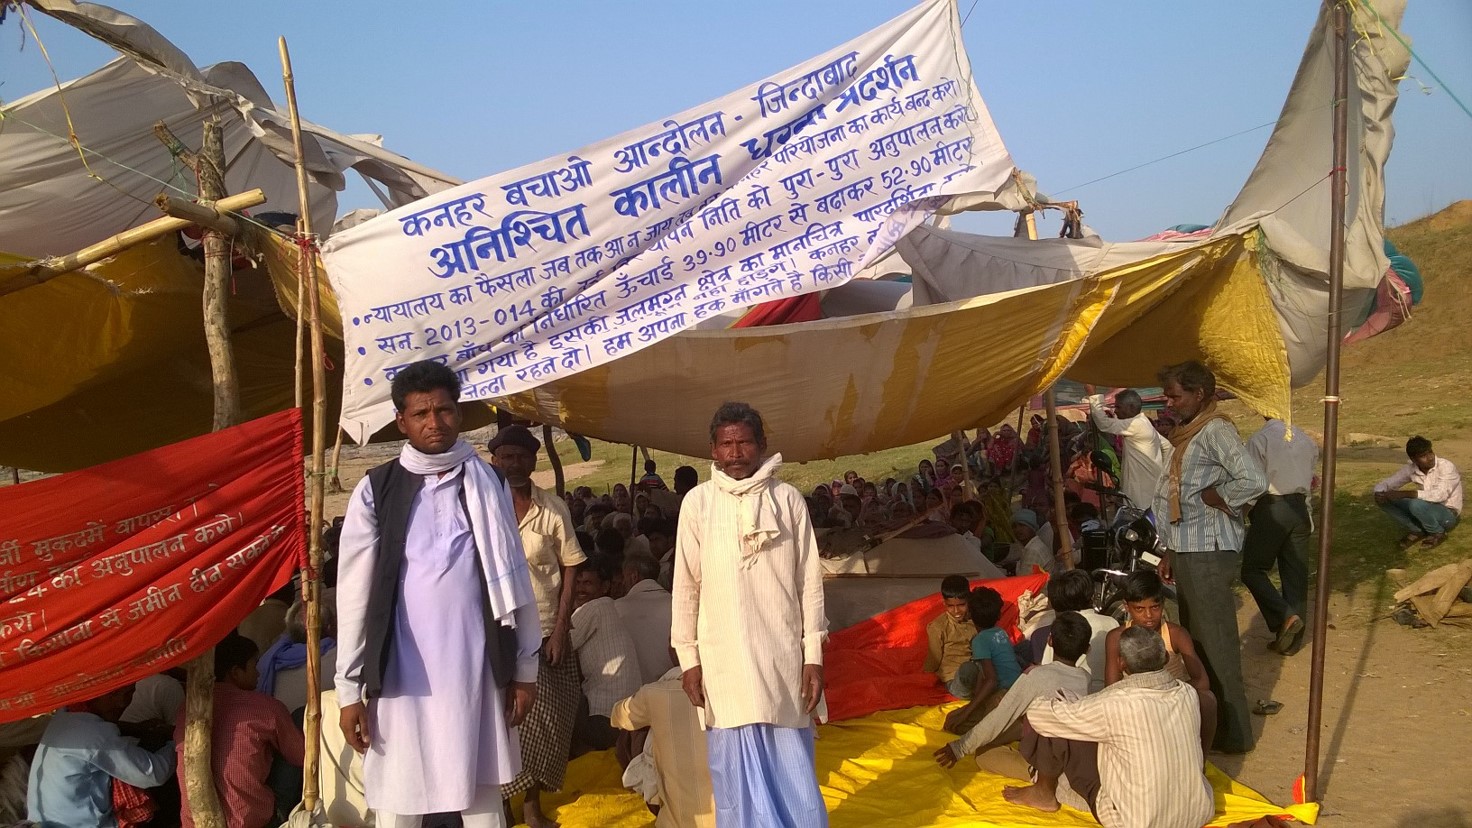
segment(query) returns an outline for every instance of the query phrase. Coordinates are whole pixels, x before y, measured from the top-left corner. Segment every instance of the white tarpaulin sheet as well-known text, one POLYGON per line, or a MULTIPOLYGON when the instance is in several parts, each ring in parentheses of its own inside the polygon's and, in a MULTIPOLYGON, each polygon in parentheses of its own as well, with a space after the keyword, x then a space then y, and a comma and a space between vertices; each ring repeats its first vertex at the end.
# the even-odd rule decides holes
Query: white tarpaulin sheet
POLYGON ((646 348, 734 305, 748 305, 841 285, 956 193, 1011 199, 1014 166, 971 78, 954 1, 931 0, 858 39, 736 93, 589 147, 439 193, 333 236, 322 253, 342 310, 347 358, 342 425, 359 442, 392 419, 389 382, 404 365, 424 359, 437 359, 461 374, 466 399, 498 398, 539 386, 646 348))

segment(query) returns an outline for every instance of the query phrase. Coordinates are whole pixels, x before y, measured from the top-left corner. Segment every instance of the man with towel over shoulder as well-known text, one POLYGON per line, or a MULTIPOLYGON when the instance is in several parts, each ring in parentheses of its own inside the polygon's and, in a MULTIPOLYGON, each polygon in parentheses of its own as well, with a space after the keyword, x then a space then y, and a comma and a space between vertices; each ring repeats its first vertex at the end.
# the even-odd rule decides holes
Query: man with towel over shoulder
POLYGON ((339 553, 337 695, 341 707, 340 724, 348 743, 364 755, 365 796, 380 828, 417 827, 425 814, 460 812, 466 828, 498 828, 505 825, 501 785, 512 780, 522 764, 515 730, 535 700, 541 625, 508 489, 470 445, 460 439, 459 380, 446 366, 424 360, 399 370, 391 385, 397 424, 408 439, 398 458, 371 470, 355 489, 346 512, 339 553))
POLYGON ((704 721, 718 827, 723 828, 817 828, 827 825, 826 808, 816 780, 813 714, 823 692, 822 646, 827 632, 818 549, 804 498, 797 489, 776 479, 782 455, 769 456, 760 413, 744 403, 725 403, 715 413, 710 429, 713 463, 711 480, 688 493, 681 511, 674 574, 672 640, 683 674, 682 685, 704 721))

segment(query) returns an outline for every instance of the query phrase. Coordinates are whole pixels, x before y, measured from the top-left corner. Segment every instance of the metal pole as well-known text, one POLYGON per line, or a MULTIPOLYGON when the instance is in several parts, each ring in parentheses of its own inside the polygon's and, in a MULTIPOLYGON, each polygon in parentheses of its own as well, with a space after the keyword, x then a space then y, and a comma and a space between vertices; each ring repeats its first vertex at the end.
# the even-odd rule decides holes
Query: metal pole
POLYGON ((1340 0, 1333 5, 1333 24, 1335 39, 1335 65, 1333 127, 1333 167, 1331 173, 1331 229, 1329 271, 1330 285, 1324 403, 1324 442, 1319 530, 1319 554, 1312 628, 1312 654, 1309 693, 1304 785, 1306 801, 1317 802, 1319 798, 1318 778, 1328 600, 1330 596, 1330 577, 1339 405, 1340 358, 1347 188, 1348 99, 1350 78, 1350 36, 1346 4, 1340 0))

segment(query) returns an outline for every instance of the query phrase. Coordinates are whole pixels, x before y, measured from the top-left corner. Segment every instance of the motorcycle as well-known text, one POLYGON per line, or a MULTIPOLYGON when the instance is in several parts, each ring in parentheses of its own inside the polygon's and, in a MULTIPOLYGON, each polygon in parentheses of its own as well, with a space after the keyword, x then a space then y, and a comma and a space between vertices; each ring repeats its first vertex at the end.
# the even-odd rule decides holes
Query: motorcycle
MULTIPOLYGON (((1111 497, 1118 498, 1121 503, 1103 526, 1082 532, 1082 555, 1080 567, 1089 572, 1095 583, 1094 598, 1095 609, 1124 623, 1128 615, 1124 599, 1124 584, 1129 575, 1142 570, 1156 570, 1168 554, 1156 528, 1154 514, 1148 509, 1141 509, 1116 488, 1090 486, 1111 497)), ((1177 599, 1174 585, 1166 584, 1164 599, 1172 602, 1177 599)))

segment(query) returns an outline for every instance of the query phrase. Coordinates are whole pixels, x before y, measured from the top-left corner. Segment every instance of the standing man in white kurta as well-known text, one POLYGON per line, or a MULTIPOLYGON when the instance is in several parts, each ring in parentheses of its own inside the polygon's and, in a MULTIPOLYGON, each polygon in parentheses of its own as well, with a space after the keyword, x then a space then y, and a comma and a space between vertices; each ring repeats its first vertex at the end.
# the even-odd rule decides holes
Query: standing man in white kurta
POLYGON ((535 698, 541 625, 508 491, 498 476, 460 436, 459 379, 445 366, 426 360, 400 370, 391 385, 397 424, 408 439, 398 458, 370 471, 351 496, 341 537, 337 594, 339 628, 336 688, 341 707, 340 724, 348 743, 364 755, 365 795, 380 828, 417 827, 426 813, 461 812, 466 828, 498 828, 505 825, 500 785, 512 779, 521 765, 515 729, 535 698))
POLYGON ((776 479, 782 455, 769 457, 761 415, 745 403, 726 403, 715 413, 710 430, 713 462, 712 479, 691 491, 682 505, 676 552, 671 641, 679 659, 685 691, 704 716, 718 828, 810 828, 827 825, 826 809, 816 781, 812 714, 823 692, 822 646, 827 633, 818 549, 805 502, 799 490, 776 479))
POLYGON ((1087 386, 1091 420, 1101 432, 1123 437, 1123 455, 1121 465, 1121 491, 1138 509, 1150 509, 1170 445, 1162 438, 1152 423, 1142 412, 1142 399, 1136 391, 1129 389, 1120 392, 1116 397, 1113 417, 1105 410, 1103 395, 1093 393, 1093 386, 1087 386))

